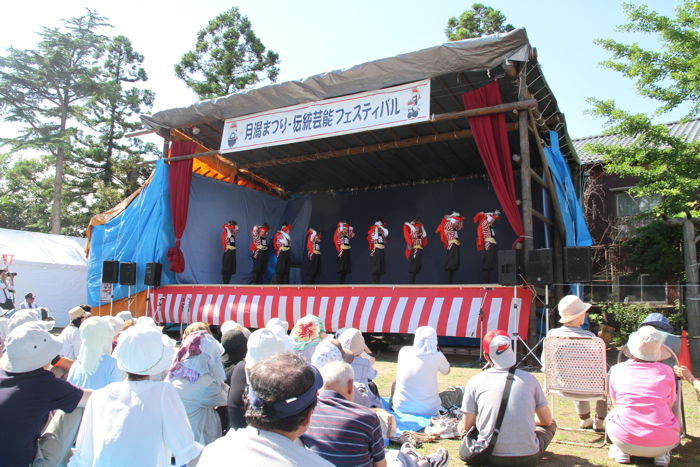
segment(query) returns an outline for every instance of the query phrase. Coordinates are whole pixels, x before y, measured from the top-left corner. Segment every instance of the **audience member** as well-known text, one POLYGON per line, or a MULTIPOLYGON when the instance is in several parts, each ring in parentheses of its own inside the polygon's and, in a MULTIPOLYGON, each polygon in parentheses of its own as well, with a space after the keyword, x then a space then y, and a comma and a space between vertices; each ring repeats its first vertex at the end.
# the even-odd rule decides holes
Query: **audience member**
MULTIPOLYGON (((669 348, 678 356, 680 352, 681 342, 681 337, 673 334, 674 330, 667 318, 663 314, 656 312, 647 315, 638 328, 645 326, 651 326, 658 330, 663 337, 663 344, 669 348)), ((663 362, 671 367, 675 366, 676 360, 672 356, 663 362)))
POLYGON ((35 299, 34 295, 30 292, 25 295, 25 299, 24 301, 20 303, 19 309, 33 309, 37 307, 35 303, 35 299))
POLYGON ((96 317, 88 320, 80 326, 80 333, 82 344, 77 358, 70 368, 67 379, 70 383, 85 389, 99 389, 113 382, 121 381, 124 377, 119 369, 115 358, 111 356, 112 348, 111 344, 114 331, 110 321, 110 317, 96 317))
POLYGON ((233 455, 237 464, 244 465, 285 466, 303 466, 308 467, 333 465, 315 453, 296 443, 297 438, 306 431, 317 402, 317 392, 324 384, 318 370, 307 364, 297 355, 281 354, 259 362, 251 368, 249 385, 245 403, 246 410, 245 415, 248 427, 240 430, 230 430, 227 435, 204 448, 198 467, 218 466, 230 463, 233 455))
MULTIPOLYGON (((199 331, 204 331, 211 335, 211 330, 208 324, 204 322, 194 322, 187 326, 183 332, 181 337, 183 342, 191 333, 199 331)), ((141 319, 144 317, 140 318, 141 319)))
POLYGON ((91 314, 81 306, 77 306, 68 311, 69 318, 71 322, 68 326, 63 329, 58 338, 62 343, 61 355, 71 360, 75 360, 80 352, 81 342, 80 332, 79 329, 82 324, 91 314))
POLYGON ((137 324, 121 335, 114 354, 122 370, 127 373, 127 380, 111 384, 94 392, 86 407, 76 444, 75 453, 70 462, 70 467, 85 466, 125 466, 138 465, 160 467, 170 466, 173 454, 178 466, 195 461, 203 448, 194 439, 183 405, 175 389, 169 383, 149 380, 150 376, 162 373, 169 367, 175 353, 174 342, 157 329, 145 324, 137 324))
POLYGON ((241 331, 247 339, 250 336, 251 332, 250 330, 236 322, 231 320, 223 322, 220 327, 220 331, 222 335, 228 332, 228 331, 237 330, 241 331))
MULTIPOLYGON (((500 430, 490 458, 490 465, 519 466, 537 465, 556 432, 556 424, 553 419, 541 386, 535 377, 526 371, 517 369, 513 374, 513 380, 500 430)), ((483 340, 483 353, 491 368, 473 377, 467 382, 461 410, 464 413, 459 425, 459 430, 463 440, 460 446, 460 457, 467 458, 470 452, 463 437, 474 425, 478 430, 477 446, 487 447, 493 435, 506 381, 510 374, 509 370, 517 363, 509 335, 501 330, 494 330, 487 333, 483 340)))
POLYGON ((247 353, 244 360, 236 364, 231 374, 229 391, 227 399, 229 427, 233 429, 243 428, 247 426, 245 418, 245 409, 243 396, 248 384, 250 369, 257 363, 265 359, 278 354, 293 352, 286 347, 285 342, 270 330, 263 328, 253 332, 247 342, 247 353))
POLYGON ((212 336, 204 331, 195 331, 188 335, 183 342, 170 369, 167 379, 175 388, 182 401, 195 439, 199 444, 206 445, 223 435, 220 417, 215 411, 216 407, 226 405, 227 400, 228 386, 225 382, 225 372, 221 361, 222 347, 212 336))
POLYGON ((295 341, 288 334, 289 326, 287 322, 278 318, 271 318, 264 327, 272 331, 285 343, 286 351, 290 352, 294 351, 295 345, 295 341))
POLYGON ((132 313, 128 310, 118 312, 115 316, 121 319, 122 321, 126 323, 127 321, 132 320, 134 319, 132 313))
POLYGON ((685 366, 675 366, 674 371, 677 377, 682 379, 688 382, 692 385, 696 392, 700 393, 700 380, 694 377, 689 369, 685 366))
POLYGON ((373 390, 370 384, 377 376, 378 372, 373 366, 374 358, 369 355, 371 353, 365 342, 363 335, 358 329, 348 328, 339 335, 339 340, 342 346, 353 355, 352 366, 355 377, 355 387, 354 402, 367 407, 382 407, 381 398, 373 390))
POLYGON ((312 315, 306 315, 297 322, 292 330, 290 335, 295 343, 294 350, 308 363, 312 362, 310 361, 316 346, 320 342, 326 338, 325 326, 323 322, 319 317, 312 315))
POLYGON ((34 460, 37 450, 36 440, 38 439, 51 411, 59 409, 69 413, 79 406, 84 407, 90 393, 54 376, 47 368, 52 360, 58 355, 62 344, 46 330, 39 320, 22 324, 8 334, 5 344, 5 352, 0 360, 0 421, 0 451, 3 465, 14 466, 30 466, 34 460))
POLYGON ((9 326, 10 320, 4 317, 0 317, 0 355, 2 355, 4 348, 4 343, 6 339, 9 332, 9 326))
MULTIPOLYGON (((592 304, 584 303, 577 295, 568 295, 561 299, 558 305, 558 310, 560 318, 559 322, 562 326, 550 329, 547 333, 547 337, 553 336, 558 337, 597 337, 591 332, 581 328, 585 320, 587 311, 591 308, 592 304)), ((604 431, 604 423, 607 412, 607 400, 596 400, 596 416, 594 421, 591 417, 590 402, 586 400, 575 400, 574 403, 576 411, 580 419, 579 427, 583 429, 593 428, 596 431, 600 432, 604 431)), ((566 394, 567 397, 572 398, 576 396, 575 394, 566 394)))
POLYGON ((328 363, 335 361, 344 361, 342 352, 340 346, 331 341, 338 342, 334 339, 326 339, 317 345, 311 359, 311 364, 320 371, 322 367, 328 363))
POLYGON ((670 462, 670 450, 679 444, 680 436, 680 425, 672 409, 676 396, 676 383, 673 370, 662 362, 671 355, 663 346, 664 337, 654 326, 644 326, 630 335, 626 349, 631 359, 613 366, 610 371, 609 382, 609 392, 613 407, 607 418, 606 432, 612 443, 609 452, 610 457, 619 463, 630 463, 630 456, 653 457, 656 466, 668 466, 670 462))
POLYGON ((226 381, 230 381, 231 374, 235 365, 244 359, 247 349, 248 335, 247 337, 241 329, 232 329, 224 332, 222 334, 221 344, 224 350, 221 359, 226 375, 226 381))
POLYGON ((448 374, 450 370, 450 365, 446 358, 437 348, 437 333, 431 326, 423 326, 416 329, 413 346, 406 346, 400 349, 396 369, 396 384, 392 399, 393 409, 403 413, 428 416, 436 415, 441 406, 439 395, 437 377, 438 372, 448 374))
POLYGON ((364 466, 386 466, 383 438, 379 420, 374 412, 353 402, 354 383, 353 368, 343 361, 332 361, 322 366, 319 370, 323 378, 323 387, 318 396, 318 403, 311 417, 311 421, 306 431, 300 438, 304 445, 335 465, 364 466))
POLYGON ((48 331, 52 330, 54 326, 54 321, 42 321, 39 314, 36 310, 30 309, 20 310, 13 314, 8 323, 8 333, 13 331, 16 328, 23 324, 30 322, 40 323, 38 325, 48 331))

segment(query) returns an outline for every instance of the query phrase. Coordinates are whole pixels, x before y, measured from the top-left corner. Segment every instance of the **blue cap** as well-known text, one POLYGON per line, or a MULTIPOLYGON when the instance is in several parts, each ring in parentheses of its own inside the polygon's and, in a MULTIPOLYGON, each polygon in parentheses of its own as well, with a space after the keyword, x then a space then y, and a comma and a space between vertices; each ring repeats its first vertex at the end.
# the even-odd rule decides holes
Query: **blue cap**
POLYGON ((652 326, 662 331, 669 333, 673 333, 674 331, 667 318, 663 314, 656 312, 647 315, 646 317, 640 325, 640 327, 645 325, 652 326))

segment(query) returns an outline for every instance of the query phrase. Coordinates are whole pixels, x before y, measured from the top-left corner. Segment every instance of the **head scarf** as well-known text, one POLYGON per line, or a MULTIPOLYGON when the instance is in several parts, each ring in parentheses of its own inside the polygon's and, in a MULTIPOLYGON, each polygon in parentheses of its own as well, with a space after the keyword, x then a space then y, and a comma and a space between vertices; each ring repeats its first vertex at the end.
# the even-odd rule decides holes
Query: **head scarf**
POLYGON ((89 375, 93 375, 98 370, 99 362, 103 355, 110 355, 112 350, 112 339, 114 335, 113 329, 110 321, 110 317, 94 317, 84 322, 79 329, 82 342, 77 360, 80 362, 85 372, 89 375))
POLYGON ((222 336, 221 344, 224 349, 224 353, 221 357, 222 362, 225 369, 231 367, 244 359, 247 349, 247 336, 239 329, 227 330, 222 336))
POLYGON ((435 329, 429 326, 421 326, 416 329, 413 346, 416 351, 416 355, 429 355, 438 352, 437 347, 437 335, 435 329))
POLYGON ((207 331, 196 331, 187 336, 176 355, 172 365, 169 371, 169 375, 173 377, 185 379, 194 384, 203 374, 208 374, 216 381, 225 382, 225 373, 221 358, 224 349, 207 331))
POLYGON ((291 332, 291 336, 295 343, 295 351, 302 351, 308 347, 317 344, 323 340, 320 334, 325 334, 325 327, 323 322, 319 317, 312 315, 306 315, 297 322, 291 332))

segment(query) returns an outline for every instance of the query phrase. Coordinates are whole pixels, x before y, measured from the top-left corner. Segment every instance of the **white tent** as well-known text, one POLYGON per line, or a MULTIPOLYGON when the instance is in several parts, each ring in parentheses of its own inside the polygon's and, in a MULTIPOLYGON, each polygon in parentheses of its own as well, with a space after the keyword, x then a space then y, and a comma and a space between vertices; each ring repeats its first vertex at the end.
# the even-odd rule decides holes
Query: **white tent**
POLYGON ((19 307, 25 295, 30 292, 35 296, 37 306, 45 306, 49 308, 52 316, 56 319, 56 327, 65 327, 69 322, 67 311, 73 307, 87 301, 87 287, 86 283, 87 263, 84 252, 85 238, 4 229, 0 229, 0 255, 15 255, 10 265, 10 271, 17 273, 15 280, 15 306, 19 307))

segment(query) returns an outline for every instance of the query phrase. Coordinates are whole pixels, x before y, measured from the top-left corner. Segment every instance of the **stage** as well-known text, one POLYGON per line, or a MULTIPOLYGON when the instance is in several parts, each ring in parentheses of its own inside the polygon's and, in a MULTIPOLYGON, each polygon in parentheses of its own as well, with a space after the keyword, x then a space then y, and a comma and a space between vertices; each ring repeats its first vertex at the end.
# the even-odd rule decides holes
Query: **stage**
POLYGON ((414 333, 417 327, 427 325, 434 327, 439 336, 478 338, 484 333, 494 329, 502 329, 513 335, 517 332, 522 336, 527 336, 533 294, 530 288, 487 285, 442 286, 372 285, 285 286, 277 285, 251 286, 224 285, 167 285, 151 291, 149 313, 157 322, 190 323, 200 320, 217 326, 230 319, 250 328, 261 328, 269 319, 278 317, 289 322, 291 327, 298 319, 307 314, 313 314, 323 319, 328 333, 351 326, 367 333, 414 333))

